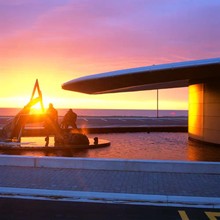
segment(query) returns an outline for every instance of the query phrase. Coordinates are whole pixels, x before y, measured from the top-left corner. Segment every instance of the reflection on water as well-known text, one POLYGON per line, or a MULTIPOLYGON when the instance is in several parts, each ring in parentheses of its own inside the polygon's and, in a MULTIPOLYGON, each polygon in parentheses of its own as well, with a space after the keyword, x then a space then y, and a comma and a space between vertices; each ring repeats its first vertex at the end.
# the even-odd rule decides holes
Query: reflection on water
MULTIPOLYGON (((93 138, 96 136, 102 139, 106 139, 111 141, 111 146, 102 148, 92 149, 76 149, 61 151, 63 150, 49 151, 36 151, 38 150, 30 151, 0 151, 0 153, 5 154, 11 154, 31 156, 51 156, 74 157, 103 158, 110 158, 133 159, 156 160, 170 160, 193 161, 220 161, 220 147, 207 145, 203 145, 196 143, 192 141, 188 141, 188 133, 149 133, 141 132, 139 133, 122 133, 100 134, 90 134, 88 138, 93 138)), ((45 146, 44 137, 35 137, 31 138, 23 138, 21 142, 29 144, 30 141, 32 146, 45 146)), ((50 139, 50 144, 53 145, 53 138, 50 139)))
POLYGON ((199 161, 214 161, 219 162, 220 160, 220 146, 216 146, 203 144, 199 144, 193 141, 190 141, 189 139, 189 141, 188 158, 189 156, 188 160, 199 161))

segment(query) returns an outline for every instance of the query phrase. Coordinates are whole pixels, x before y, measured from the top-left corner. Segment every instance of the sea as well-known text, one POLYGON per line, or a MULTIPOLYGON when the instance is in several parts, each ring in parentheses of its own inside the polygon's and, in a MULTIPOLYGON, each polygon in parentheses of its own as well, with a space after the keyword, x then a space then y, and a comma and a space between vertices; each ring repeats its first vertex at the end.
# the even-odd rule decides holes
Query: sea
MULTIPOLYGON (((155 117, 157 116, 157 110, 151 110, 137 109, 139 110, 131 109, 81 109, 73 109, 73 111, 77 113, 78 116, 99 116, 106 117, 110 116, 117 117, 155 117)), ((159 109, 158 114, 161 117, 179 117, 188 116, 188 111, 186 110, 160 110, 159 109)), ((0 108, 0 116, 14 116, 22 109, 17 108, 0 108)), ((68 110, 68 109, 61 108, 56 110, 58 110, 58 115, 63 117, 68 110)))

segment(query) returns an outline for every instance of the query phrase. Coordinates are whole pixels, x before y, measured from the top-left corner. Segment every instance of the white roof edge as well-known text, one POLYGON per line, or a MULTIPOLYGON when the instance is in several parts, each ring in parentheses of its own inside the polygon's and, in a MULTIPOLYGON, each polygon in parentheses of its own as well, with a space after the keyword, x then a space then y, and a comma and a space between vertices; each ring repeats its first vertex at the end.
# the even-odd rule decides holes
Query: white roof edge
POLYGON ((131 74, 138 72, 148 72, 161 70, 170 69, 186 68, 200 66, 212 64, 220 64, 220 57, 218 58, 213 58, 198 60, 194 60, 179 62, 163 64, 159 64, 148 66, 140 67, 136 68, 132 68, 119 70, 101 73, 84 76, 76 79, 71 80, 62 84, 62 86, 64 86, 70 84, 74 82, 78 82, 86 80, 101 79, 101 78, 117 76, 131 74))

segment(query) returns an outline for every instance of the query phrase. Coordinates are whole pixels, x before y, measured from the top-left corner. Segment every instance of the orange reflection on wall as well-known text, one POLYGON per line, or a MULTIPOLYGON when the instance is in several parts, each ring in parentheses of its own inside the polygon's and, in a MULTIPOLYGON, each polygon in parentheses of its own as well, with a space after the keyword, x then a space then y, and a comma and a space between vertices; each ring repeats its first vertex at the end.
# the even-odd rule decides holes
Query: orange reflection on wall
POLYGON ((203 120, 204 102, 203 104, 204 98, 204 84, 196 84, 194 85, 190 85, 189 88, 189 118, 188 123, 189 131, 189 135, 192 137, 198 138, 203 136, 203 120))

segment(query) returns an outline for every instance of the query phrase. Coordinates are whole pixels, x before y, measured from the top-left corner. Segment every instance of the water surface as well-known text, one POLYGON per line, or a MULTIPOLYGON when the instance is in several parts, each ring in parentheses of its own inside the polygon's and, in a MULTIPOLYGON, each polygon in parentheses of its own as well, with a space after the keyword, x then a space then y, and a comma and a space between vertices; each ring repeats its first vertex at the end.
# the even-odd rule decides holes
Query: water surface
MULTIPOLYGON (((0 151, 1 154, 11 154, 31 156, 51 156, 74 157, 97 158, 106 158, 146 160, 167 160, 190 161, 220 161, 220 147, 213 146, 209 145, 204 145, 188 140, 188 133, 178 133, 156 132, 149 133, 143 132, 139 132, 137 133, 122 133, 100 134, 91 134, 87 136, 90 138, 98 137, 101 139, 106 139, 111 141, 111 146, 103 148, 93 149, 74 149, 69 151, 65 151, 59 150, 53 152, 35 151, 0 151)), ((45 142, 43 137, 34 137, 32 138, 22 138, 22 142, 26 142, 31 143, 32 146, 44 146, 45 142)), ((53 145, 53 136, 50 139, 50 145, 53 145)))

